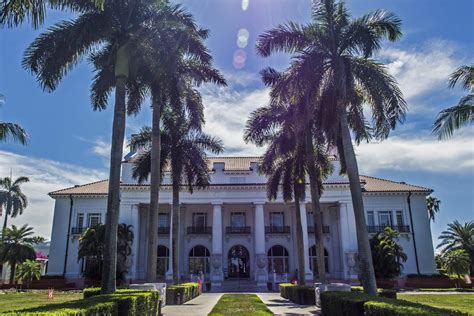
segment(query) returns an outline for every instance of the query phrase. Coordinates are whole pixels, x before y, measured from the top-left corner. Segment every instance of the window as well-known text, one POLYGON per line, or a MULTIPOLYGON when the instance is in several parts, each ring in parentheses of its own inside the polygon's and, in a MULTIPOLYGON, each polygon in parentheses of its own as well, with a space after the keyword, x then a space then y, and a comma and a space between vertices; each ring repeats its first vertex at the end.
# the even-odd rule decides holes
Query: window
POLYGON ((245 213, 243 212, 232 212, 231 215, 231 226, 235 228, 236 227, 245 227, 246 223, 245 218, 245 213))
POLYGON ((283 227, 284 225, 284 213, 282 212, 271 212, 270 215, 270 226, 273 227, 283 227))
POLYGON ((78 228, 82 228, 84 224, 84 215, 83 213, 79 213, 78 215, 77 213, 76 226, 78 228))
POLYGON ((379 221, 379 225, 384 227, 391 226, 392 226, 392 222, 391 213, 390 211, 379 211, 378 213, 379 221))
POLYGON ((88 214, 88 227, 93 227, 99 225, 101 222, 101 214, 99 213, 92 213, 88 214))
POLYGON ((403 213, 401 210, 397 210, 396 213, 396 221, 398 226, 404 226, 403 213))
POLYGON ((207 213, 203 213, 202 212, 198 213, 193 213, 193 227, 197 227, 202 228, 207 226, 207 213))
POLYGON ((374 212, 372 211, 368 211, 367 214, 367 225, 370 226, 375 226, 374 216, 374 212))
POLYGON ((313 212, 307 212, 307 220, 308 226, 314 226, 314 219, 313 212))
MULTIPOLYGON (((316 247, 314 244, 309 250, 310 268, 315 276, 318 276, 317 255, 316 252, 316 247)), ((324 248, 324 261, 326 273, 330 272, 329 271, 329 259, 328 252, 326 248, 324 248)))
POLYGON ((169 214, 170 213, 159 213, 158 220, 158 227, 161 228, 165 228, 170 227, 169 214))
POLYGON ((189 273, 193 274, 208 273, 210 272, 210 265, 209 261, 210 257, 210 252, 206 247, 198 245, 192 248, 189 254, 189 273))
POLYGON ((160 276, 165 276, 165 274, 168 268, 169 262, 169 249, 165 246, 159 245, 157 248, 157 275, 160 276))
POLYGON ((268 258, 268 273, 289 273, 289 256, 288 251, 284 247, 279 245, 275 245, 269 249, 268 254, 267 252, 268 258))

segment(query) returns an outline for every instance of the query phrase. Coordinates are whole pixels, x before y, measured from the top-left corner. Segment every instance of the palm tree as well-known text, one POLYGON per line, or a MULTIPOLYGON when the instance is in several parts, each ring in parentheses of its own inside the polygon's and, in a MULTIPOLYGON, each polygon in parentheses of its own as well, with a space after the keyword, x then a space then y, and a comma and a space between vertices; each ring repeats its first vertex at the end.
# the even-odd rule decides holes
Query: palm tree
MULTIPOLYGON (((81 1, 57 0, 37 0, 33 1, 29 0, 5 0, 0 3, 0 25, 6 25, 10 27, 17 26, 23 23, 26 18, 35 29, 41 26, 44 22, 47 6, 51 9, 75 10, 80 11, 85 2, 81 3, 81 1)), ((103 4, 104 0, 90 0, 90 5, 95 5, 99 8, 101 8, 103 4)))
POLYGON ((439 238, 441 241, 436 248, 440 249, 443 255, 448 252, 456 250, 464 250, 468 255, 470 259, 470 275, 474 277, 474 221, 466 222, 462 224, 456 220, 452 223, 448 224, 448 229, 442 232, 439 238))
MULTIPOLYGON (((172 234, 174 239, 173 260, 173 279, 174 283, 178 283, 180 278, 179 261, 180 246, 178 237, 180 234, 179 230, 180 224, 179 208, 180 202, 180 191, 182 186, 186 186, 187 189, 191 194, 195 188, 206 188, 209 184, 209 170, 207 162, 207 151, 217 155, 223 151, 222 140, 208 135, 204 133, 198 128, 193 127, 192 121, 184 115, 183 111, 177 113, 168 107, 163 114, 163 128, 161 132, 161 149, 160 168, 162 173, 167 166, 171 173, 171 179, 173 199, 172 200, 172 234)), ((134 160, 134 170, 133 175, 141 182, 145 181, 150 174, 152 165, 151 150, 148 148, 141 152, 134 160)), ((151 141, 150 132, 150 128, 142 128, 141 132, 133 137, 130 143, 131 147, 151 141)))
POLYGON ((474 65, 469 66, 465 65, 457 69, 451 76, 449 80, 449 87, 453 89, 459 80, 461 81, 463 90, 467 90, 468 94, 460 99, 457 105, 443 110, 439 113, 437 118, 433 125, 433 133, 437 134, 440 140, 449 138, 453 135, 454 131, 464 126, 472 123, 474 119, 474 65))
POLYGON ((115 101, 111 143, 111 153, 106 225, 106 242, 102 283, 102 293, 111 293, 115 291, 116 249, 120 186, 120 174, 124 140, 127 84, 129 79, 130 71, 135 69, 135 61, 141 57, 144 47, 149 43, 151 38, 161 39, 164 33, 169 33, 171 27, 174 33, 186 37, 189 30, 195 26, 190 15, 178 6, 171 6, 168 1, 141 0, 131 1, 117 1, 107 0, 100 9, 89 1, 74 1, 74 6, 80 14, 75 20, 60 22, 40 35, 26 50, 23 62, 25 68, 35 73, 43 89, 53 91, 65 74, 75 66, 82 57, 88 56, 96 68, 92 95, 94 110, 104 110, 107 105, 107 98, 111 90, 115 87, 115 101), (96 97, 98 92, 102 93, 100 98, 96 97), (188 26, 180 29, 177 25, 188 26), (96 90, 99 85, 101 91, 96 90))
POLYGON ((428 212, 429 217, 434 223, 435 219, 435 214, 439 212, 440 208, 440 205, 441 201, 435 197, 431 196, 427 196, 429 197, 426 197, 426 201, 428 212))
POLYGON ((397 40, 401 35, 401 21, 393 14, 380 10, 369 13, 359 18, 351 19, 343 1, 327 0, 314 1, 312 12, 312 23, 301 25, 291 22, 285 25, 281 25, 261 35, 257 43, 257 52, 265 57, 275 52, 295 53, 294 61, 297 65, 300 82, 305 82, 307 87, 314 92, 311 102, 315 107, 322 107, 317 113, 328 138, 338 149, 343 170, 348 174, 355 216, 361 281, 365 291, 370 294, 377 295, 375 279, 365 219, 361 187, 357 163, 352 143, 350 131, 354 131, 357 142, 372 135, 379 139, 385 139, 397 123, 403 121, 406 108, 406 104, 394 79, 387 72, 384 66, 371 58, 380 49, 382 39, 387 38, 391 41, 397 40), (373 125, 371 134, 360 134, 360 130, 367 131, 365 119, 361 104, 352 101, 361 93, 372 111, 373 125))
POLYGON ((41 263, 35 260, 33 260, 27 259, 26 261, 22 263, 18 266, 16 274, 16 278, 21 281, 26 283, 27 288, 29 288, 30 284, 34 279, 39 280, 41 277, 41 263))
MULTIPOLYGON (((10 138, 14 141, 16 141, 25 146, 28 140, 28 136, 26 132, 20 125, 13 123, 6 122, 0 121, 0 142, 5 141, 9 138, 10 138)), ((4 104, 4 97, 1 93, 0 96, 0 106, 4 104)))
POLYGON ((0 247, 0 263, 8 263, 11 269, 10 279, 10 283, 13 283, 15 279, 16 269, 16 265, 25 261, 28 259, 33 260, 36 258, 35 251, 32 245, 35 241, 33 234, 33 229, 26 224, 19 228, 13 224, 11 228, 4 229, 2 236, 2 243, 0 247))
POLYGON ((24 210, 28 205, 28 201, 26 195, 22 192, 21 187, 22 184, 29 182, 29 177, 19 177, 13 181, 10 177, 7 177, 0 179, 0 209, 5 208, 4 222, 2 232, 4 232, 7 226, 7 222, 8 216, 15 217, 22 214, 24 210))
POLYGON ((469 256, 464 249, 458 249, 456 250, 452 250, 448 251, 443 255, 442 259, 443 267, 449 275, 456 275, 459 280, 464 275, 469 274, 470 269, 471 265, 471 261, 469 256))

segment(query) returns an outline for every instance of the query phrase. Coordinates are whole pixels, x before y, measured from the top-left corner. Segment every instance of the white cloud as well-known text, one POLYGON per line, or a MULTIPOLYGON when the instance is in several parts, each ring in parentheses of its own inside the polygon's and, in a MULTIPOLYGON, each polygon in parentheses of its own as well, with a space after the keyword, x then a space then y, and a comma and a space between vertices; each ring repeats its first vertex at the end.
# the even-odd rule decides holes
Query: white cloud
POLYGON ((389 72, 396 78, 407 101, 411 112, 433 110, 433 107, 439 108, 444 104, 424 104, 420 98, 431 92, 448 92, 447 82, 450 74, 464 62, 456 54, 456 45, 451 42, 441 40, 437 40, 423 44, 421 50, 409 49, 408 50, 393 48, 387 48, 382 50, 379 57, 386 62, 389 72))
POLYGON ((208 133, 221 138, 224 143, 226 154, 259 154, 263 153, 263 149, 255 147, 253 144, 246 144, 243 140, 243 133, 245 125, 250 113, 257 108, 268 104, 269 100, 268 89, 259 89, 251 91, 238 92, 233 91, 229 88, 217 88, 203 91, 203 101, 206 106, 205 110, 206 124, 204 130, 208 133))
POLYGON ((14 219, 9 218, 9 224, 22 225, 27 223, 34 228, 37 234, 48 238, 50 237, 54 206, 54 200, 47 195, 49 192, 78 184, 82 184, 107 178, 106 174, 103 170, 90 169, 74 165, 43 159, 24 156, 4 151, 0 151, 0 177, 10 176, 10 167, 12 170, 13 178, 20 176, 29 176, 30 182, 23 185, 23 191, 27 196, 29 201, 29 205, 25 210, 23 214, 14 219))
POLYGON ((454 137, 446 141, 438 141, 435 136, 431 135, 427 136, 394 136, 382 142, 377 142, 365 143, 355 148, 362 174, 370 174, 380 170, 390 170, 423 171, 437 173, 454 173, 463 174, 474 171, 474 127, 466 127, 456 133, 454 137))
POLYGON ((228 85, 231 86, 238 86, 245 87, 249 86, 258 82, 260 82, 260 75, 257 73, 252 73, 241 70, 231 70, 229 71, 225 71, 224 70, 223 75, 226 80, 228 85))

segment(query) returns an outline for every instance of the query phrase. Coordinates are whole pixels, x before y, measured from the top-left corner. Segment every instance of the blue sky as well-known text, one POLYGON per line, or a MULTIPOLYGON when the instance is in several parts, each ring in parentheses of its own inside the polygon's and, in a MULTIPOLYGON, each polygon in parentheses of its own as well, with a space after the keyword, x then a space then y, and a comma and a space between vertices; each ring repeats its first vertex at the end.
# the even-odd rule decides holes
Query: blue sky
MULTIPOLYGON (((447 77, 457 66, 473 62, 474 40, 474 3, 470 0, 445 1, 439 0, 370 0, 354 0, 346 2, 354 17, 374 9, 383 8, 396 13, 403 21, 403 37, 398 43, 386 43, 377 58, 387 64, 390 72, 396 77, 410 108, 405 124, 398 127, 387 141, 380 143, 362 144, 357 149, 361 173, 431 187, 442 202, 441 210, 432 226, 434 239, 453 220, 467 221, 474 219, 474 128, 469 127, 462 129, 448 142, 439 142, 430 133, 430 127, 439 110, 456 103, 463 91, 447 89, 447 77)), ((28 24, 18 28, 0 30, 0 91, 5 97, 4 105, 0 109, 0 120, 19 122, 32 136, 27 148, 13 143, 0 144, 0 176, 7 176, 12 168, 13 176, 26 175, 31 177, 32 183, 26 185, 25 189, 30 197, 30 206, 15 223, 30 222, 42 236, 50 236, 53 202, 45 193, 65 186, 106 178, 111 130, 112 108, 102 112, 93 112, 88 98, 93 69, 84 61, 68 74, 54 93, 44 93, 38 86, 34 77, 21 67, 21 58, 26 47, 42 30, 33 30, 28 24)), ((304 23, 310 20, 309 0, 188 0, 180 2, 194 14, 199 24, 210 29, 211 35, 207 42, 215 59, 215 64, 224 74, 230 83, 228 88, 203 87, 202 91, 206 107, 207 131, 222 138, 226 146, 226 154, 260 154, 261 150, 242 142, 242 129, 249 112, 267 102, 267 90, 260 84, 258 73, 263 67, 272 66, 282 70, 287 64, 288 56, 281 54, 265 59, 258 57, 254 50, 256 38, 265 30, 290 20, 304 23), (234 63, 235 55, 241 58, 234 63)), ((148 106, 138 115, 127 120, 127 137, 151 120, 148 106)), ((72 13, 48 12, 46 27, 65 18, 73 18, 72 13)))

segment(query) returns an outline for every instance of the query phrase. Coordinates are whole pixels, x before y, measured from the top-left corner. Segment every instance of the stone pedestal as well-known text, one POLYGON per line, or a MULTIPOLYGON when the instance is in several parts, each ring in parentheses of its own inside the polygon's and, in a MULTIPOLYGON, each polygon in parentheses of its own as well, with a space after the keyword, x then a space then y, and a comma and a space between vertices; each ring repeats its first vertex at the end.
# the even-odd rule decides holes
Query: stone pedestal
POLYGON ((256 254, 256 267, 255 280, 257 284, 257 289, 260 291, 266 291, 267 289, 268 276, 267 269, 267 258, 266 254, 256 254))
POLYGON ((215 292, 220 290, 222 286, 222 283, 224 279, 222 265, 222 254, 212 254, 211 257, 211 273, 210 277, 211 285, 211 290, 215 292))

